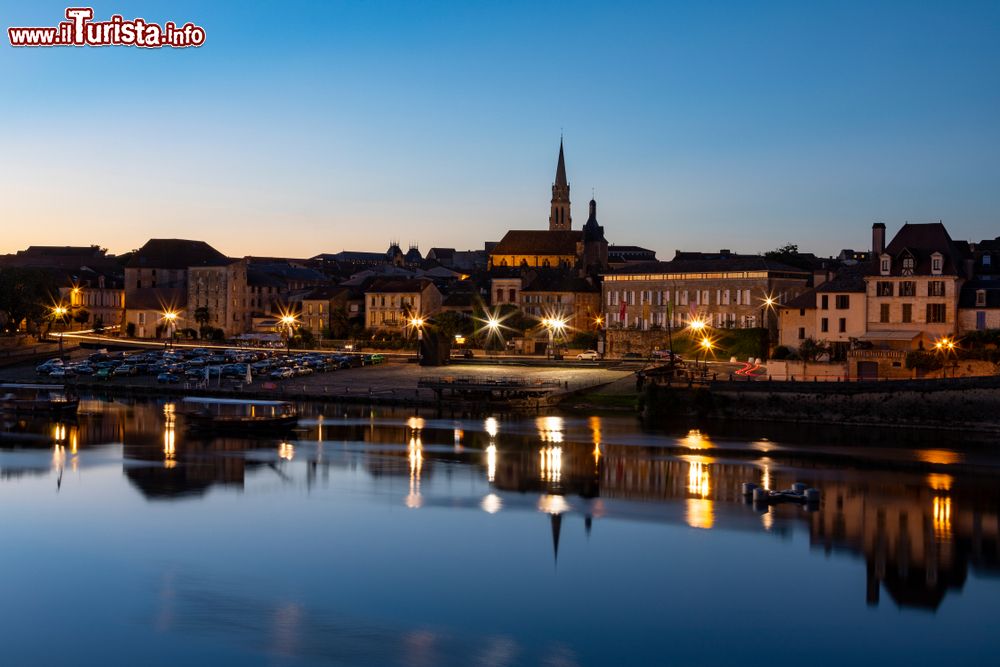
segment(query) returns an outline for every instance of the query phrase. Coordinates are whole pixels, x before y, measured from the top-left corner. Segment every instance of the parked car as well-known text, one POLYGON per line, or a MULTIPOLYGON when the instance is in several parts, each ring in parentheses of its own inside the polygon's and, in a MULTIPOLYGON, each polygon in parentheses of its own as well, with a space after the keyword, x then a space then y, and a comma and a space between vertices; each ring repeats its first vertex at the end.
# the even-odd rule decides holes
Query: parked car
POLYGON ((112 374, 116 376, 134 376, 137 374, 137 370, 135 366, 131 365, 121 365, 114 369, 112 374))
POLYGON ((585 361, 595 361, 599 359, 599 354, 593 350, 589 350, 584 352, 577 355, 576 358, 578 360, 585 361))
POLYGON ((642 355, 636 352, 627 352, 622 355, 622 359, 643 359, 642 355))
POLYGON ((156 378, 157 383, 166 384, 171 384, 180 383, 181 377, 172 373, 160 373, 156 378))

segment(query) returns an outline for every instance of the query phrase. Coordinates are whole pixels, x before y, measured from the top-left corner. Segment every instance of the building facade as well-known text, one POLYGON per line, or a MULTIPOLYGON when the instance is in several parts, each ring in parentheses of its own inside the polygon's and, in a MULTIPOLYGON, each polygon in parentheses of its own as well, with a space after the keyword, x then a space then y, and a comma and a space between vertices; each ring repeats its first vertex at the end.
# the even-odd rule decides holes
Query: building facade
POLYGON ((387 279, 375 281, 365 292, 365 328, 370 329, 403 331, 414 317, 426 318, 438 312, 442 302, 442 294, 430 280, 420 279, 387 279))

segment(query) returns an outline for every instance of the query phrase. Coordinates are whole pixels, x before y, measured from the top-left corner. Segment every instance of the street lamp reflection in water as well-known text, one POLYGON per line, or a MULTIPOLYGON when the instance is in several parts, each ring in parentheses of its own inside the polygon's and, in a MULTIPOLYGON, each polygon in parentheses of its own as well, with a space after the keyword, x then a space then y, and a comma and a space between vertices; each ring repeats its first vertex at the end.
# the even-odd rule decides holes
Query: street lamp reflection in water
POLYGON ((410 438, 408 449, 409 471, 409 493, 404 501, 407 507, 413 509, 420 508, 423 503, 420 488, 420 483, 422 468, 422 443, 421 439, 418 435, 410 438))

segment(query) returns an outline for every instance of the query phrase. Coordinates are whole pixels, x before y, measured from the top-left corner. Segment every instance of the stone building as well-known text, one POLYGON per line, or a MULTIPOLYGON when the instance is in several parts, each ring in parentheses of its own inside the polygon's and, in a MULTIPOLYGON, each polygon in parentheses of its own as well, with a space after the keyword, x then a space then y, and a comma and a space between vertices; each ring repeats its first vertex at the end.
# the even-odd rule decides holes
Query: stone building
POLYGON ((520 292, 520 307, 524 313, 541 321, 546 318, 559 319, 565 323, 570 335, 575 331, 596 331, 595 321, 601 314, 601 291, 594 281, 558 272, 539 272, 520 292))
POLYGON ((824 342, 831 346, 833 358, 843 358, 853 341, 862 337, 866 334, 867 306, 865 280, 866 265, 846 266, 831 279, 787 302, 778 305, 778 344, 796 349, 806 338, 824 342))
POLYGON ((217 262, 190 267, 188 271, 187 319, 183 327, 196 329, 205 326, 222 331, 226 339, 251 330, 251 311, 249 306, 247 272, 247 262, 242 259, 237 260, 226 258, 217 262))
POLYGON ((408 326, 411 318, 419 316, 425 318, 435 314, 441 307, 442 295, 432 281, 424 279, 381 279, 375 281, 365 292, 365 325, 367 329, 393 330, 402 331, 408 326))
POLYGON ((242 332, 247 324, 246 270, 245 261, 227 257, 203 241, 176 239, 151 239, 134 254, 125 268, 125 326, 139 338, 165 337, 170 334, 170 329, 197 328, 193 312, 201 305, 218 303, 213 319, 229 335, 242 332), (197 302, 189 302, 191 295, 189 276, 192 269, 207 269, 196 274, 202 280, 197 302), (177 316, 172 321, 164 318, 165 313, 172 313, 177 316), (220 288, 209 291, 209 284, 220 288))

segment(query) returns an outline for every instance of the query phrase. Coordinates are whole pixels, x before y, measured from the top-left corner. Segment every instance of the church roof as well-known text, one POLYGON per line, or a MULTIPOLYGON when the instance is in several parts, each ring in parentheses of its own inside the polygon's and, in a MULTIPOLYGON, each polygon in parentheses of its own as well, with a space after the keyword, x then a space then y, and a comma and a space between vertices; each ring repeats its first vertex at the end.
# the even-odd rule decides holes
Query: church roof
POLYGON ((151 239, 133 255, 127 266, 133 268, 183 269, 192 267, 211 266, 225 266, 239 260, 230 259, 203 241, 179 239, 151 239))
POLYGON ((492 250, 490 255, 577 255, 577 242, 582 241, 583 232, 579 230, 510 230, 492 250))

